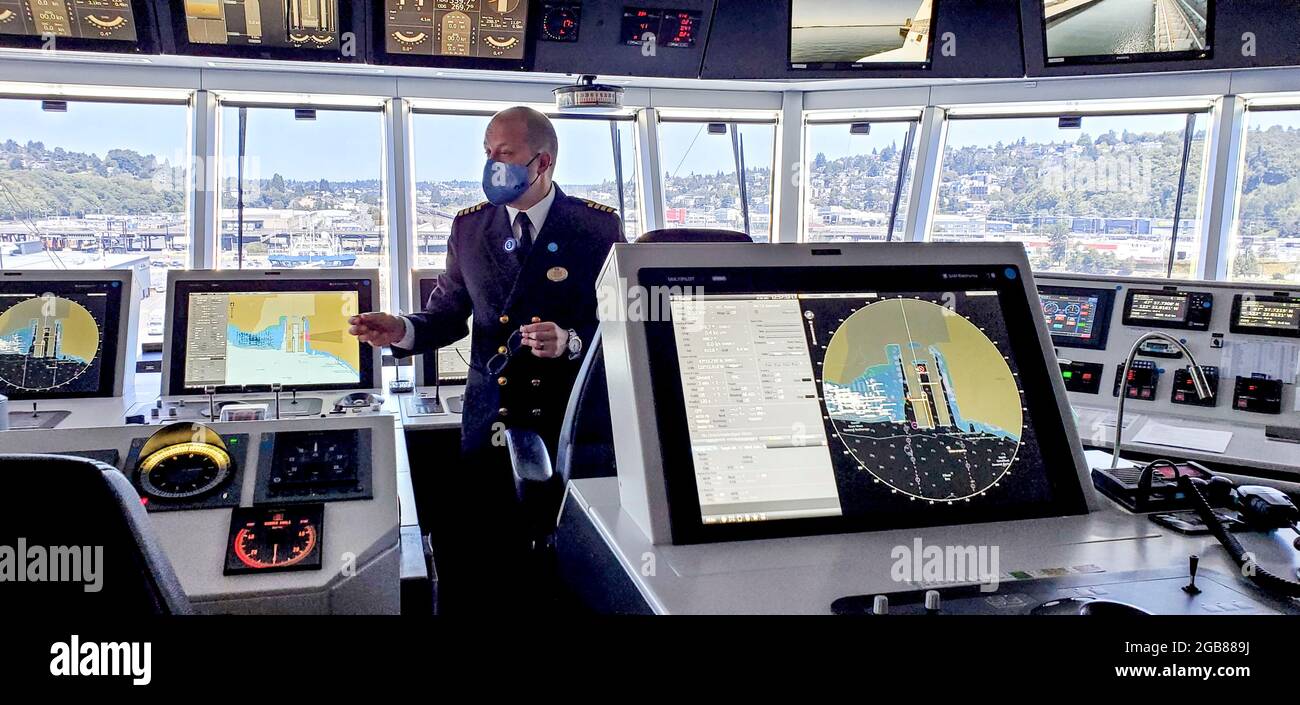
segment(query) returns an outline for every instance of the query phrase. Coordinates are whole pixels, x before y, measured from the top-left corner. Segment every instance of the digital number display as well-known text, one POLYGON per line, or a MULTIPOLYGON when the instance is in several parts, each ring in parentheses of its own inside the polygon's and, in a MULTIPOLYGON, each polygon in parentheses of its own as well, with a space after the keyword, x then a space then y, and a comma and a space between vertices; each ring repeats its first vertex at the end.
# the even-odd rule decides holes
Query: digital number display
POLYGON ((402 55, 501 59, 523 59, 525 54, 529 4, 526 0, 384 0, 385 49, 387 53, 402 55))
POLYGON ((1181 322, 1187 320, 1188 302, 1185 295, 1162 295, 1137 293, 1132 296, 1128 313, 1130 318, 1151 321, 1174 322, 1181 322))
POLYGON ((658 46, 674 48, 690 48, 695 45, 702 15, 698 12, 682 10, 670 10, 628 7, 623 10, 622 35, 624 44, 637 47, 650 41, 658 46))
POLYGON ((1231 326, 1232 332, 1237 332, 1300 337, 1300 297, 1243 295, 1238 294, 1234 299, 1231 326))
POLYGON ((130 0, 0 0, 0 34, 40 37, 95 39, 133 42, 137 40, 136 20, 130 0))

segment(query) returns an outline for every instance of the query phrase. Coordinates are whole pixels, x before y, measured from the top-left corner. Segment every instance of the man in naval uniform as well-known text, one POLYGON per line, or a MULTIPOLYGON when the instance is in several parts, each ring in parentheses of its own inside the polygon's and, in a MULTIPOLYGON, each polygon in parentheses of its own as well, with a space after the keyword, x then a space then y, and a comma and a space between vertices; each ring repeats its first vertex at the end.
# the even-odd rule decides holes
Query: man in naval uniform
POLYGON ((445 270, 422 312, 404 316, 373 312, 352 318, 350 333, 375 346, 391 346, 395 356, 430 353, 467 335, 466 320, 472 315, 472 352, 462 420, 462 465, 459 478, 452 478, 473 516, 457 532, 474 540, 463 557, 478 575, 476 595, 506 586, 485 583, 511 579, 509 567, 527 547, 524 520, 515 502, 512 473, 503 434, 506 428, 529 428, 539 432, 554 459, 561 423, 586 343, 591 340, 597 325, 596 278, 613 244, 625 241, 620 220, 614 208, 567 195, 552 183, 559 141, 548 117, 530 108, 516 107, 496 113, 486 129, 483 186, 488 201, 460 211, 453 221, 445 270))

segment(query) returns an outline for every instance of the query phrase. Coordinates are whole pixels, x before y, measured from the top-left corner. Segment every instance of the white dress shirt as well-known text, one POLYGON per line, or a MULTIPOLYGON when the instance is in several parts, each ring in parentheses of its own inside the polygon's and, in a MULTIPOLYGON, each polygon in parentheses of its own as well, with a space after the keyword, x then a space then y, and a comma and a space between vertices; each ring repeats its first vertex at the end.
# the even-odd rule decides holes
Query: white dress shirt
MULTIPOLYGON (((522 235, 522 231, 516 216, 521 212, 526 213, 531 223, 531 230, 534 244, 535 244, 555 199, 555 188, 553 183, 547 194, 538 202, 531 207, 522 211, 507 204, 506 208, 514 239, 518 241, 522 235)), ((405 350, 412 350, 415 340, 415 328, 408 317, 401 316, 405 329, 405 333, 402 339, 392 346, 405 350)))

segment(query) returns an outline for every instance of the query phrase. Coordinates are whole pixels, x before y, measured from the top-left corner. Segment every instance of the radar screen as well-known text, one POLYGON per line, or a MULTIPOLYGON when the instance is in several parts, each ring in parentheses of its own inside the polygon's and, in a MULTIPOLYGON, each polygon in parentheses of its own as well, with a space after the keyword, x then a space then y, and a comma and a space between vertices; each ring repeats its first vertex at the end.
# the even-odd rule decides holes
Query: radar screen
MULTIPOLYGON (((676 452, 694 472, 669 478, 670 509, 681 513, 683 486, 691 486, 690 517, 674 516, 675 542, 680 518, 688 521, 686 540, 714 540, 725 533, 709 531, 713 525, 812 524, 839 530, 962 523, 1081 512, 1082 498, 1038 336, 1011 337, 1007 309, 1013 306, 1016 325, 1034 325, 1027 298, 1016 279, 988 280, 990 287, 953 291, 897 289, 850 293, 815 291, 827 285, 810 278, 802 291, 671 296, 671 341, 649 341, 666 467, 678 467, 676 452), (1053 453, 1066 452, 1064 466, 1050 471, 1044 459, 1044 434, 1053 453), (660 395, 669 388, 683 400, 675 413, 660 395), (674 367, 677 378, 673 387, 653 368, 674 367), (1033 382, 1026 384, 1019 361, 1030 358, 1033 382), (1034 407, 1051 410, 1035 423, 1034 407)), ((761 536, 806 530, 786 527, 757 530, 761 536)))
POLYGON ((197 44, 289 48, 338 49, 339 45, 339 15, 338 0, 184 0, 184 12, 187 34, 190 42, 197 44))
POLYGON ((320 504, 307 504, 278 508, 256 508, 236 507, 232 512, 224 569, 225 575, 305 570, 320 570, 322 566, 323 519, 324 507, 320 504))
POLYGON ((12 399, 28 399, 111 396, 117 351, 118 320, 121 302, 120 282, 76 282, 31 281, 0 284, 0 392, 12 399))
POLYGON ((136 42, 137 38, 136 20, 130 0, 0 0, 0 34, 19 35, 33 37, 58 37, 136 42))
POLYGON ((529 4, 527 0, 383 0, 384 14, 385 48, 388 53, 402 55, 523 60, 524 56, 529 4))
POLYGON ((186 337, 185 388, 268 385, 277 381, 287 387, 315 385, 356 386, 360 383, 362 354, 358 340, 347 333, 348 319, 359 312, 357 291, 286 292, 203 292, 189 295, 186 337))

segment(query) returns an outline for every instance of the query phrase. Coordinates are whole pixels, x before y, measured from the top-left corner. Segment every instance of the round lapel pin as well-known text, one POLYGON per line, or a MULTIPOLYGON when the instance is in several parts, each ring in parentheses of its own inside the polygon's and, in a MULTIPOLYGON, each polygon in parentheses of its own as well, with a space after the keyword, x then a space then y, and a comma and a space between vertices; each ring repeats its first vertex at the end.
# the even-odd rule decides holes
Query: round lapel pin
POLYGON ((513 252, 516 248, 518 244, 517 241, 512 238, 505 240, 503 247, 506 252, 513 252))
POLYGON ((547 244, 547 250, 552 253, 558 252, 558 247, 557 243, 552 242, 547 244))
POLYGON ((568 271, 566 268, 557 266, 549 269, 547 272, 548 279, 554 282, 561 282, 568 278, 568 271))

